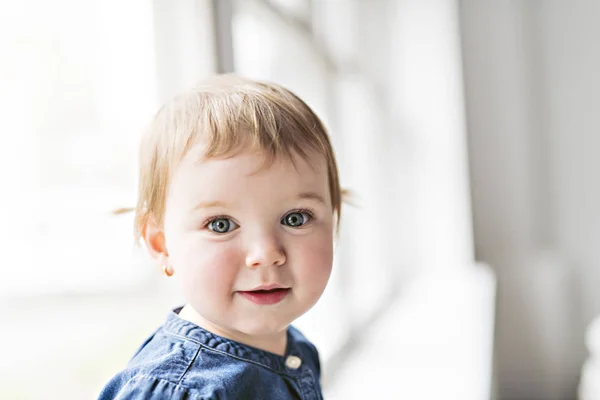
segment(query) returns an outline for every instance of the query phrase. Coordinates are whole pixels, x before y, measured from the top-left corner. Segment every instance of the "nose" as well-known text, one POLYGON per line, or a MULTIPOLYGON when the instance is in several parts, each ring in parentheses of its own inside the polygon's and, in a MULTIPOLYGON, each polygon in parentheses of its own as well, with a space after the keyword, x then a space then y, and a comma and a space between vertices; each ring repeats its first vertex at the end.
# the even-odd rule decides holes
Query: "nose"
POLYGON ((250 268, 256 268, 264 266, 282 266, 286 261, 286 257, 284 249, 277 237, 265 235, 254 240, 248 250, 246 258, 246 266, 250 268))

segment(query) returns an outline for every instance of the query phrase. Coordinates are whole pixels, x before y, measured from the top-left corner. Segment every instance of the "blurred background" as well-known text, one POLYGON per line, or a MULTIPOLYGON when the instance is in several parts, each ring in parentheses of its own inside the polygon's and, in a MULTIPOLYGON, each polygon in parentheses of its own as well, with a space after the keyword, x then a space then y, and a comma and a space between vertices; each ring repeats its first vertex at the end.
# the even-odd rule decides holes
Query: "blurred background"
POLYGON ((600 23, 600 2, 592 0, 153 0, 25 0, 0 4, 0 102, 1 116, 0 175, 3 190, 0 199, 0 399, 93 399, 107 380, 123 367, 144 338, 162 321, 170 308, 182 301, 175 286, 132 243, 132 215, 113 215, 112 209, 135 206, 137 147, 140 135, 161 103, 201 78, 221 71, 282 83, 306 100, 329 127, 340 165, 342 185, 354 192, 356 205, 345 207, 336 253, 334 275, 320 303, 296 323, 319 348, 324 366, 323 387, 327 399, 600 399, 600 255, 600 186, 595 178, 600 168, 600 97, 600 23))

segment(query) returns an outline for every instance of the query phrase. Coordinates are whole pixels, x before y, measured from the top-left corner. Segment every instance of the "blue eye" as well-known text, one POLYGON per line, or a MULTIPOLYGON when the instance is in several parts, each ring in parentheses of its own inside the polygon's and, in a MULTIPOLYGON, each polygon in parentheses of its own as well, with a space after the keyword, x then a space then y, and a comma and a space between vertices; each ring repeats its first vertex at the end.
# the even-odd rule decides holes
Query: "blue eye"
POLYGON ((303 212, 292 212, 283 217, 281 221, 282 224, 287 226, 294 227, 299 227, 304 225, 309 222, 313 218, 310 214, 303 212))
POLYGON ((220 234, 227 233, 234 230, 239 226, 227 218, 218 218, 209 222, 208 225, 209 230, 220 234))

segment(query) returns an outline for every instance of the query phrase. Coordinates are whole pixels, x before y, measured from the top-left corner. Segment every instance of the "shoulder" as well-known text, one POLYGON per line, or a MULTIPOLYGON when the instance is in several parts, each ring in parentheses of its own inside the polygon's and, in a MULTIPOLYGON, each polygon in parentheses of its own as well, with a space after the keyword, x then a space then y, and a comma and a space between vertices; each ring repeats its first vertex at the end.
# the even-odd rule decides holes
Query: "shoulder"
POLYGON ((99 400, 138 400, 179 399, 191 399, 195 400, 206 399, 211 399, 214 397, 196 395, 183 386, 156 376, 147 376, 141 373, 131 374, 124 372, 114 377, 104 388, 99 396, 99 400))
POLYGON ((102 390, 98 400, 169 399, 205 400, 237 398, 236 392, 254 392, 256 383, 266 380, 262 369, 253 363, 241 361, 224 353, 159 329, 149 338, 135 354, 125 369, 116 374, 102 390), (230 384, 236 382, 235 386, 230 384))
MULTIPOLYGON (((179 338, 167 333, 162 329, 158 329, 143 344, 130 361, 124 370, 117 373, 106 385, 98 398, 103 400, 114 399, 195 399, 214 399, 210 391, 206 392, 199 391, 197 387, 190 387, 185 384, 184 379, 201 350, 201 346, 197 343, 179 338)), ((210 385, 203 385, 206 389, 210 389, 210 385)))

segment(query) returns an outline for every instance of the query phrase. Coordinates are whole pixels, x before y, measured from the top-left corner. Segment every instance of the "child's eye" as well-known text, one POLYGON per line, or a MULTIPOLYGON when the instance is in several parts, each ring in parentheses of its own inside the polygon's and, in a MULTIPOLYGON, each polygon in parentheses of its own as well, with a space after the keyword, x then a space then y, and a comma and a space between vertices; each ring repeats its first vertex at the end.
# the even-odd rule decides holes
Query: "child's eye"
POLYGON ((295 211, 297 212, 292 212, 283 217, 281 221, 282 224, 287 226, 294 227, 299 227, 304 225, 310 221, 313 218, 311 214, 307 212, 301 212, 295 211))
POLYGON ((214 219, 207 224, 208 229, 216 233, 222 234, 227 233, 234 230, 239 226, 228 218, 218 218, 214 219))

